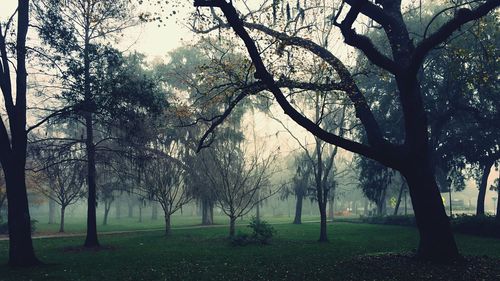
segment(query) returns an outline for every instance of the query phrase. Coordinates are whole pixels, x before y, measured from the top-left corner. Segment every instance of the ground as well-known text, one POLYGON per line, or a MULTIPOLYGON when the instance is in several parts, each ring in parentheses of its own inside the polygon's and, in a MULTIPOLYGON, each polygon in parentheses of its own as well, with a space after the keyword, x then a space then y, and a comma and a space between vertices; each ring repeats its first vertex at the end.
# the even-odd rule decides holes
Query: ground
MULTIPOLYGON (((161 231, 106 235, 101 236, 101 241, 105 248, 98 250, 83 250, 77 246, 83 243, 83 237, 35 239, 35 247, 38 255, 47 265, 30 269, 10 269, 6 266, 8 241, 0 241, 0 280, 184 280, 482 280, 500 280, 500 269, 495 258, 500 258, 500 240, 461 235, 455 236, 463 254, 481 256, 470 258, 461 264, 444 267, 438 267, 410 260, 411 252, 417 244, 417 230, 410 227, 388 226, 346 223, 336 223, 329 225, 329 243, 318 243, 319 223, 308 223, 303 225, 275 224, 278 234, 271 245, 262 246, 252 245, 241 247, 232 246, 225 238, 227 231, 226 227, 190 229, 174 229, 171 236, 165 237, 161 231)), ((240 231, 248 231, 245 227, 239 226, 240 231)))

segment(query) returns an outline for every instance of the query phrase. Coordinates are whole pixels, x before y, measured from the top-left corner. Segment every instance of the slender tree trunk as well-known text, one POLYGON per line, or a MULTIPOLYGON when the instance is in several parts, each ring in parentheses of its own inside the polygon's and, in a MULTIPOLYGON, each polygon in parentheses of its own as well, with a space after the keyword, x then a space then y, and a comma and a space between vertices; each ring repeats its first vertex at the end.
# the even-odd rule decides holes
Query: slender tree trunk
POLYGON ((326 206, 326 202, 321 202, 323 203, 319 203, 320 219, 320 236, 318 241, 321 242, 328 242, 327 231, 327 217, 326 206))
POLYGON ((232 216, 230 216, 230 220, 229 237, 231 238, 235 236, 235 227, 236 217, 232 216))
POLYGON ((479 191, 477 200, 477 204, 476 215, 484 215, 485 213, 485 207, 484 207, 487 188, 487 182, 490 172, 492 166, 494 162, 488 162, 484 164, 482 171, 482 175, 479 187, 479 191))
POLYGON ((115 215, 116 219, 120 219, 121 217, 121 200, 117 200, 115 204, 115 215))
POLYGON ((364 210, 363 212, 365 216, 367 216, 369 211, 368 212, 369 204, 369 200, 367 199, 365 199, 364 210))
POLYGON ((107 225, 108 221, 109 212, 111 208, 111 202, 105 202, 105 207, 103 220, 103 224, 104 226, 107 225))
POLYGON ((131 203, 129 199, 128 206, 128 216, 129 218, 133 218, 133 207, 134 207, 132 203, 131 203))
POLYGON ((165 223, 165 235, 167 235, 167 236, 171 234, 171 215, 167 212, 164 213, 165 223))
POLYGON ((398 197, 394 211, 394 212, 393 216, 394 214, 395 216, 399 213, 398 212, 402 198, 403 191, 404 189, 404 185, 406 184, 402 183, 399 191, 398 197))
MULTIPOLYGON (((260 202, 255 205, 256 207, 256 219, 259 220, 260 220, 260 202)), ((274 207, 273 209, 273 217, 274 215, 274 207)))
POLYGON ((328 208, 328 217, 331 222, 333 222, 334 218, 334 198, 333 196, 329 199, 328 208))
POLYGON ((24 165, 21 157, 15 158, 10 161, 11 166, 6 169, 6 165, 3 166, 7 190, 8 210, 9 244, 9 265, 14 266, 32 266, 40 263, 36 256, 32 245, 31 232, 31 222, 25 182, 25 172, 24 165))
MULTIPOLYGON (((55 214, 56 204, 54 200, 50 198, 48 199, 49 203, 48 205, 49 207, 49 219, 48 224, 54 224, 55 222, 55 214)), ((51 191, 51 192, 53 196, 53 191, 51 191)))
POLYGON ((408 171, 405 175, 409 187, 412 203, 420 237, 417 254, 421 258, 446 263, 456 259, 459 255, 458 250, 452 232, 449 220, 444 207, 439 190, 432 172, 428 169, 424 168, 416 169, 416 168, 408 171))
POLYGON ((153 220, 157 220, 158 218, 158 207, 157 202, 153 201, 151 202, 152 204, 152 214, 151 219, 153 220))
MULTIPOLYGON (((500 222, 500 186, 499 186, 497 184, 497 200, 496 204, 497 202, 496 211, 496 220, 500 222)), ((499 185, 500 185, 500 178, 499 179, 499 185)))
POLYGON ((64 231, 65 214, 65 208, 66 208, 65 206, 61 206, 60 215, 60 225, 59 232, 63 233, 64 231))
POLYGON ((294 219, 293 224, 301 224, 301 220, 303 205, 303 195, 301 194, 297 194, 296 197, 296 202, 295 215, 294 219))
POLYGON ((142 210, 143 208, 142 204, 140 205, 139 206, 139 218, 138 222, 141 223, 143 222, 142 214, 142 210))
POLYGON ((88 183, 87 229, 87 231, 84 247, 98 247, 99 245, 97 233, 96 201, 96 173, 95 148, 93 130, 93 117, 94 103, 90 87, 90 63, 89 46, 90 48, 88 29, 86 29, 84 52, 84 99, 86 108, 84 113, 86 132, 86 151, 87 155, 88 183))

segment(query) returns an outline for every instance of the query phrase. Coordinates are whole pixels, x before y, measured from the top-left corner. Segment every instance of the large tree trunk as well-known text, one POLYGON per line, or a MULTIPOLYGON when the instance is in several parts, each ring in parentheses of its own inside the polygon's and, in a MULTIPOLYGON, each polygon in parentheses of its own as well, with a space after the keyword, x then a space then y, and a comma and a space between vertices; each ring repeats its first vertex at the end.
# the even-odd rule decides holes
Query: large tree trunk
MULTIPOLYGON (((52 199, 50 198, 48 199, 49 203, 48 205, 49 207, 49 219, 48 224, 54 224, 55 222, 56 203, 53 199, 52 199)), ((53 196, 53 191, 51 191, 51 192, 53 196)))
POLYGON ((417 252, 418 257, 429 260, 446 263, 456 259, 459 255, 458 250, 452 232, 449 220, 444 207, 439 190, 434 177, 430 169, 419 167, 414 167, 414 169, 410 169, 405 175, 409 188, 416 221, 420 235, 420 239, 417 252))
POLYGON ((213 202, 210 201, 212 200, 204 199, 203 199, 201 203, 202 207, 202 225, 211 225, 214 223, 213 218, 213 210, 214 206, 213 202))
POLYGON ((296 202, 295 215, 294 219, 293 224, 301 224, 301 220, 303 205, 303 196, 302 194, 298 194, 297 196, 296 194, 296 202))
POLYGON ((20 156, 12 159, 9 162, 8 168, 4 164, 4 174, 6 183, 8 206, 9 249, 9 265, 14 266, 32 266, 40 263, 36 257, 33 249, 31 235, 31 222, 25 182, 25 171, 23 158, 20 156))
POLYGON ((60 215, 60 225, 59 232, 63 233, 64 231, 65 212, 65 208, 66 208, 65 206, 61 206, 60 215))
POLYGON ((487 182, 490 172, 492 166, 494 162, 489 161, 491 162, 486 162, 482 168, 482 175, 479 187, 479 191, 477 201, 476 215, 484 215, 485 213, 485 207, 484 207, 487 188, 487 182))
POLYGON ((232 216, 230 216, 230 222, 229 233, 229 237, 231 238, 235 236, 235 227, 236 217, 232 216))
POLYGON ((10 85, 11 79, 6 56, 7 48, 4 41, 2 45, 2 55, 5 59, 3 67, 6 72, 6 81, 2 81, 2 90, 10 125, 10 140, 4 122, 1 120, 0 158, 4 172, 8 205, 9 249, 9 266, 30 266, 40 264, 34 253, 31 236, 31 222, 27 195, 25 170, 27 142, 26 119, 26 111, 27 105, 26 101, 27 83, 26 60, 26 40, 29 23, 29 8, 30 4, 28 0, 19 0, 17 14, 17 30, 16 53, 17 57, 16 76, 16 105, 13 104, 13 94, 10 85), (5 83, 10 83, 7 88, 5 83), (10 97, 10 102, 5 98, 10 97))
POLYGON ((326 206, 326 202, 322 202, 324 203, 319 203, 320 219, 320 236, 318 241, 321 242, 326 242, 328 241, 327 232, 327 217, 326 206))

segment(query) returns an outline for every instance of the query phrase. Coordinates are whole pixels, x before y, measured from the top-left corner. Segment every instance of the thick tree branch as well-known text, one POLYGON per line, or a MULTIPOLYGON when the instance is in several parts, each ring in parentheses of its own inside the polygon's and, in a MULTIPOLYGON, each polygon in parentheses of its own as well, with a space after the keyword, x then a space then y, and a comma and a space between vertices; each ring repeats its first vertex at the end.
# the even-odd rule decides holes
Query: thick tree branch
POLYGON ((421 66, 428 52, 446 40, 449 36, 463 25, 474 20, 479 19, 500 6, 500 0, 489 0, 472 10, 465 8, 459 9, 454 17, 442 26, 435 32, 418 44, 413 53, 409 69, 411 73, 416 73, 421 66))
POLYGON ((401 71, 401 69, 396 62, 391 59, 380 52, 369 38, 363 35, 358 34, 352 27, 354 22, 364 6, 364 1, 360 1, 353 3, 344 20, 340 23, 335 24, 340 28, 342 35, 343 33, 345 43, 362 51, 372 63, 386 70, 395 75, 399 74, 401 71))
POLYGON ((255 77, 262 80, 268 86, 268 90, 272 93, 283 110, 288 115, 298 124, 306 129, 316 136, 328 143, 339 146, 345 149, 379 161, 389 166, 394 166, 393 161, 389 162, 387 155, 381 155, 382 150, 373 148, 357 142, 343 138, 326 131, 316 124, 301 114, 290 104, 281 90, 276 84, 273 77, 267 70, 263 62, 255 43, 245 29, 243 23, 240 19, 236 10, 231 4, 223 0, 215 0, 211 1, 195 0, 194 5, 197 7, 219 7, 227 18, 228 22, 235 32, 243 41, 255 66, 256 70, 255 77))

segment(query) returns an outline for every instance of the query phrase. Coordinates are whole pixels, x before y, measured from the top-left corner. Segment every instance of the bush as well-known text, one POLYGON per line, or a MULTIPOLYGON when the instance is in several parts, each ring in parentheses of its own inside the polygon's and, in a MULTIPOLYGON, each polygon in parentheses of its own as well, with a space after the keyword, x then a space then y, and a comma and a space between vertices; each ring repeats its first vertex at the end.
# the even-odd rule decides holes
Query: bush
MULTIPOLYGON (((7 234, 9 233, 8 226, 8 222, 0 222, 0 234, 7 234)), ((31 233, 34 233, 36 230, 36 223, 39 221, 35 220, 31 220, 31 233)))
POLYGON ((248 226, 250 228, 253 230, 252 236, 254 239, 262 244, 269 244, 276 231, 270 224, 265 221, 260 220, 255 217, 252 217, 250 222, 248 226))
POLYGON ((265 221, 259 220, 255 217, 252 217, 248 226, 246 226, 252 229, 252 233, 250 234, 239 232, 233 237, 231 239, 231 244, 235 246, 244 246, 250 244, 269 244, 276 231, 270 224, 265 221))
POLYGON ((376 224, 392 225, 409 226, 415 226, 416 222, 414 216, 408 215, 407 216, 403 215, 395 215, 397 216, 391 215, 393 216, 381 216, 365 217, 361 217, 361 221, 365 223, 376 224))
POLYGON ((500 221, 493 216, 481 215, 458 215, 451 220, 451 224, 454 231, 466 234, 476 235, 483 236, 500 238, 500 221))

